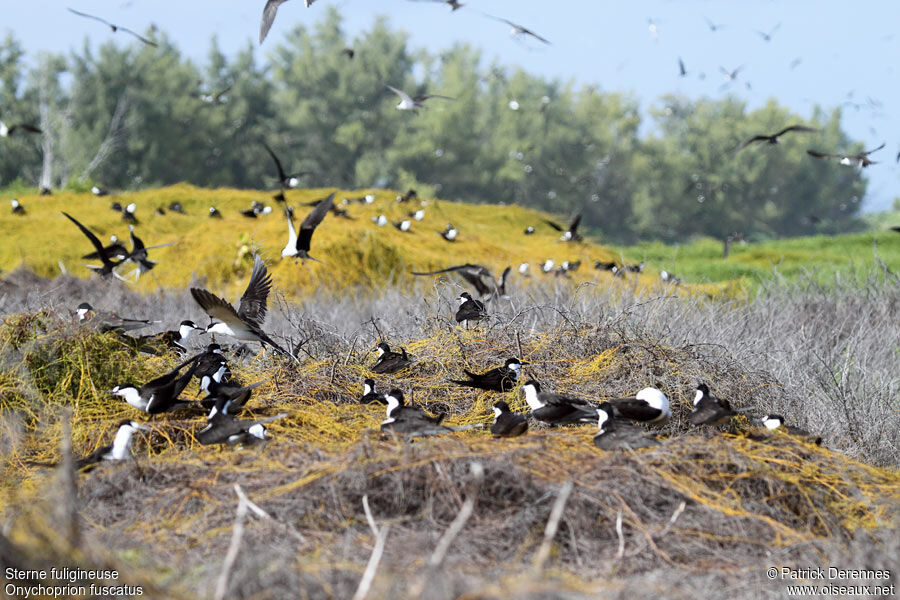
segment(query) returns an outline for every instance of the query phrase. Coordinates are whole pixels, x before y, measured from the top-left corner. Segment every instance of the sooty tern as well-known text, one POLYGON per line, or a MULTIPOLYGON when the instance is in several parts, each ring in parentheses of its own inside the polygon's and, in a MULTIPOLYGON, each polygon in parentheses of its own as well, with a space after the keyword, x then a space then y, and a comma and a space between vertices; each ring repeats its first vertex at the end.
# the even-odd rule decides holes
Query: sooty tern
POLYGON ((270 338, 261 328, 267 313, 267 297, 271 289, 272 282, 262 258, 257 254, 254 258, 254 266, 247 288, 241 298, 237 312, 230 303, 204 289, 191 288, 190 292, 195 300, 212 320, 206 330, 210 333, 222 333, 240 340, 260 342, 287 356, 292 356, 270 338))
POLYGON ((751 144, 758 141, 765 141, 771 144, 777 144, 779 141, 779 137, 791 131, 806 132, 815 132, 819 131, 818 129, 799 125, 793 125, 784 128, 776 133, 770 135, 760 134, 748 139, 735 149, 734 152, 737 152, 751 144))
MULTIPOLYGON (((75 468, 86 472, 91 470, 104 461, 120 461, 130 458, 131 439, 134 432, 138 430, 150 431, 148 427, 129 419, 120 422, 115 436, 112 443, 98 448, 89 454, 75 461, 75 468)), ((56 467, 58 463, 29 462, 28 465, 47 467, 56 467)))
POLYGON ((431 416, 418 408, 406 405, 404 399, 402 391, 398 389, 393 389, 386 395, 387 407, 386 411, 387 417, 381 424, 381 430, 387 432, 401 433, 410 436, 425 436, 451 432, 455 430, 441 425, 444 415, 431 416))
POLYGON ((531 416, 536 419, 552 425, 578 424, 588 422, 593 422, 597 417, 597 406, 585 400, 542 391, 538 382, 534 380, 530 380, 523 385, 526 401, 531 409, 531 416))
POLYGON ((257 420, 241 420, 223 413, 217 413, 208 420, 206 426, 196 432, 195 436, 200 445, 225 444, 233 446, 240 445, 252 445, 268 439, 268 431, 263 424, 289 416, 284 413, 257 420))
POLYGON ((577 229, 580 223, 582 216, 580 212, 575 217, 567 229, 563 230, 562 226, 550 220, 545 219, 545 223, 549 225, 554 229, 562 233, 561 240, 564 241, 571 241, 578 242, 583 240, 583 237, 577 233, 577 229))
POLYGON ((360 399, 360 404, 370 404, 374 403, 387 404, 386 396, 377 392, 374 379, 368 378, 364 380, 363 389, 363 394, 360 399))
POLYGON ((5 138, 13 135, 18 130, 24 131, 30 133, 39 134, 43 133, 41 129, 33 125, 25 123, 19 123, 8 126, 2 121, 0 121, 0 138, 5 138))
POLYGON ((61 213, 75 224, 89 240, 95 248, 98 256, 103 266, 85 265, 90 269, 96 272, 100 275, 105 278, 112 274, 118 278, 120 278, 114 270, 121 262, 114 263, 106 253, 103 246, 97 237, 78 221, 67 213, 63 212, 61 213))
POLYGON ((444 269, 428 272, 411 272, 411 274, 418 276, 423 276, 434 275, 452 272, 456 272, 472 285, 481 297, 497 294, 499 294, 499 285, 487 268, 481 265, 471 264, 465 264, 452 266, 444 269))
POLYGON ((515 36, 530 36, 545 44, 550 45, 551 42, 530 30, 507 19, 485 14, 489 18, 505 23, 511 27, 510 35, 515 36))
POLYGON ((482 320, 488 317, 484 304, 481 301, 473 299, 471 295, 467 292, 462 292, 457 300, 459 304, 457 312, 455 314, 455 318, 458 324, 465 320, 467 327, 470 321, 475 321, 482 320))
POLYGON ((401 347, 399 353, 391 350, 387 343, 383 342, 379 342, 376 347, 378 354, 377 360, 369 370, 375 373, 382 374, 392 374, 406 367, 412 363, 407 354, 404 348, 401 347))
POLYGON ((286 213, 288 224, 289 239, 281 254, 283 258, 291 257, 319 261, 309 255, 312 236, 316 228, 322 221, 328 212, 333 207, 334 191, 329 196, 315 206, 301 223, 299 237, 294 228, 292 218, 292 210, 288 209, 286 213))
MULTIPOLYGON (((431 98, 437 98, 449 100, 454 100, 454 98, 446 96, 434 94, 423 94, 411 97, 401 90, 387 84, 388 88, 400 97, 401 101, 395 108, 399 110, 416 111, 420 108, 424 108, 424 102, 431 98)), ((407 198, 404 201, 411 199, 407 198)))
MULTIPOLYGON (((125 247, 118 240, 117 236, 111 234, 110 239, 110 244, 104 247, 104 251, 110 259, 117 259, 122 262, 129 254, 125 247)), ((96 250, 95 252, 82 256, 83 259, 94 260, 100 259, 100 255, 96 250)))
POLYGON ((469 379, 467 380, 448 380, 458 385, 491 391, 505 393, 514 389, 523 364, 518 358, 508 358, 503 366, 492 369, 482 374, 477 374, 464 369, 465 374, 469 379))
POLYGON ((101 311, 96 311, 89 303, 85 302, 79 305, 76 310, 76 314, 79 324, 87 324, 102 333, 109 332, 113 332, 122 333, 146 327, 151 324, 156 323, 156 321, 136 319, 124 318, 113 312, 101 311))
POLYGON ((17 215, 25 215, 26 211, 25 207, 16 199, 10 199, 11 209, 11 213, 17 215))
MULTIPOLYGON (((261 20, 259 36, 259 43, 261 44, 267 35, 274 21, 278 7, 288 0, 267 0, 261 20)), ((305 5, 307 8, 311 6, 315 0, 305 0, 305 5)))
POLYGON ((811 156, 818 159, 836 159, 841 164, 845 166, 853 166, 863 168, 878 162, 869 160, 868 155, 885 147, 885 142, 879 146, 870 150, 860 152, 854 155, 842 154, 832 154, 824 153, 813 150, 807 150, 807 153, 811 156))
POLYGON ((520 414, 511 412, 508 404, 504 401, 498 401, 493 405, 494 417, 494 421, 491 428, 491 433, 496 437, 515 437, 524 434, 527 430, 528 426, 526 418, 520 414))
MULTIPOLYGON (((768 414, 755 421, 770 431, 783 431, 789 434, 800 437, 817 445, 821 445, 823 440, 821 436, 816 436, 801 428, 785 424, 785 420, 783 416, 776 414, 768 414)), ((760 439, 758 436, 752 439, 760 439)))
POLYGON ((605 402, 613 408, 615 416, 636 421, 652 423, 663 422, 672 416, 668 399, 662 391, 653 387, 645 387, 633 397, 611 399, 605 402))
POLYGON ((228 366, 223 362, 215 375, 203 375, 201 382, 201 389, 207 393, 206 397, 201 400, 201 405, 205 408, 210 409, 210 418, 217 413, 221 413, 233 415, 240 411, 246 404, 255 388, 261 385, 266 381, 260 381, 244 386, 229 382, 221 383, 228 366))
POLYGON ((282 164, 272 149, 264 142, 262 144, 275 163, 279 179, 279 185, 281 189, 280 199, 284 201, 283 191, 286 189, 296 188, 299 183, 299 178, 305 175, 310 175, 312 172, 304 171, 288 174, 284 171, 282 164))
POLYGON ((635 449, 658 445, 659 443, 656 436, 639 427, 614 419, 614 407, 608 402, 603 402, 597 410, 599 431, 593 438, 593 444, 598 448, 603 450, 626 449, 635 449))
POLYGON ((454 242, 458 235, 458 230, 452 226, 452 224, 448 223, 445 228, 443 232, 438 232, 446 241, 450 242, 454 242))
POLYGON ((142 42, 153 47, 157 47, 156 43, 140 35, 134 31, 124 27, 113 24, 99 17, 98 17, 68 8, 69 11, 76 15, 101 22, 109 27, 114 34, 118 31, 122 31, 130 34, 142 42))
POLYGON ((711 395, 708 386, 702 383, 697 386, 693 403, 693 410, 689 417, 689 421, 694 425, 718 425, 727 422, 730 418, 738 413, 732 409, 730 404, 727 400, 717 398, 711 395))
POLYGON ((187 402, 178 400, 179 395, 189 383, 196 370, 196 361, 183 375, 179 375, 181 365, 170 372, 141 386, 130 383, 119 384, 110 390, 110 394, 120 396, 130 405, 137 409, 152 415, 165 412, 191 404, 187 402))
POLYGON ((188 350, 181 343, 187 340, 191 333, 195 330, 205 332, 205 329, 198 327, 192 320, 182 320, 177 330, 170 330, 155 334, 137 337, 138 350, 142 352, 152 354, 160 354, 160 349, 173 350, 179 353, 184 353, 188 350))

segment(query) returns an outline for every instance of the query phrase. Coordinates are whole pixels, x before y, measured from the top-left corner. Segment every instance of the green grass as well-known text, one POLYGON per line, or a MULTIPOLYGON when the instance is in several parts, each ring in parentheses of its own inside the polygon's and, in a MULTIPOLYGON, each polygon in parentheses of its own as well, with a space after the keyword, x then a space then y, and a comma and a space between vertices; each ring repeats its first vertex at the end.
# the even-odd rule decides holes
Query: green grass
POLYGON ((862 233, 827 236, 802 237, 757 243, 733 243, 728 258, 722 259, 723 245, 720 240, 705 238, 689 244, 671 246, 655 242, 620 248, 624 255, 638 258, 657 269, 664 269, 689 282, 711 283, 743 279, 752 289, 776 275, 792 281, 813 274, 813 279, 821 283, 832 281, 837 276, 863 279, 869 276, 873 267, 880 267, 882 263, 894 272, 900 272, 900 235, 892 231, 874 231, 862 233))

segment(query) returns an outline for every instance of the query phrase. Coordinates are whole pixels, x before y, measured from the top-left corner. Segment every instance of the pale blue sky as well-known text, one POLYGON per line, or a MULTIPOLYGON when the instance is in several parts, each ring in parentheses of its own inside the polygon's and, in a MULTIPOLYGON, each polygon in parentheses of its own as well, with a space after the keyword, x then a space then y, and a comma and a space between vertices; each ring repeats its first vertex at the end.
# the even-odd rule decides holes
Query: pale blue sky
MULTIPOLYGON (((409 32, 413 46, 439 50, 461 40, 482 49, 485 57, 547 76, 598 86, 601 90, 630 92, 646 107, 665 93, 718 97, 729 92, 757 107, 773 96, 803 117, 810 116, 814 103, 829 107, 852 101, 844 110, 844 129, 871 148, 887 141, 887 147, 871 157, 881 162, 866 169, 870 183, 865 205, 868 210, 888 208, 900 192, 900 168, 894 160, 900 148, 900 73, 893 63, 900 55, 900 35, 893 32, 900 22, 900 0, 868 0, 852 3, 842 0, 656 0, 613 2, 602 0, 470 0, 465 7, 452 13, 445 4, 404 0, 319 0, 308 9, 301 0, 291 0, 281 6, 271 32, 260 50, 261 61, 296 23, 315 23, 329 4, 340 8, 350 37, 369 27, 377 15, 389 15, 391 26, 409 32), (550 40, 553 44, 519 43, 509 36, 507 25, 483 17, 482 12, 504 17, 529 28, 550 40), (745 64, 736 83, 723 90, 720 66, 730 70, 745 64), (677 57, 683 58, 690 75, 678 78, 677 57), (781 25, 768 43, 757 33, 781 25), (705 18, 724 26, 716 32, 710 31, 705 18), (656 37, 651 33, 650 18, 656 26, 656 37)), ((79 48, 87 35, 94 45, 112 38, 130 44, 131 38, 112 33, 100 24, 79 18, 66 11, 67 6, 142 32, 152 23, 172 36, 184 54, 203 64, 212 34, 217 33, 221 49, 229 54, 257 37, 264 0, 31 0, 5 3, 0 31, 12 29, 32 58, 39 50, 62 51, 79 48)))

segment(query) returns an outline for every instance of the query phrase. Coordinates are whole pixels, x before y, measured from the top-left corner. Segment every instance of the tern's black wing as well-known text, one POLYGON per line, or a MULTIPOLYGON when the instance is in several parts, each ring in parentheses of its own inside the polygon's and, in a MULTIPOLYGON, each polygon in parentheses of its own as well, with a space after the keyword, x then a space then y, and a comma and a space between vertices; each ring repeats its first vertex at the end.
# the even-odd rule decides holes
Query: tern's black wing
POLYGON ((483 275, 489 274, 488 269, 484 266, 472 264, 465 264, 463 265, 458 265, 439 270, 428 272, 412 272, 413 275, 434 275, 454 271, 466 270, 474 274, 483 275))
POLYGON ((563 232, 564 230, 562 226, 552 221, 545 219, 543 220, 554 229, 558 231, 563 232))
POLYGON ((254 266, 248 286, 240 300, 240 304, 237 313, 241 319, 258 327, 264 322, 267 311, 266 301, 272 285, 272 279, 267 272, 267 268, 260 256, 255 255, 254 266))
POLYGON ((837 155, 819 152, 814 150, 808 149, 807 152, 810 156, 820 159, 840 158, 837 155))
POLYGON ((860 153, 861 156, 865 156, 869 154, 879 150, 885 147, 886 143, 882 143, 881 145, 873 149, 864 151, 860 153))
POLYGON ((333 206, 333 200, 336 192, 332 192, 329 196, 317 204, 313 209, 305 218, 301 224, 298 237, 297 250, 305 250, 307 253, 310 249, 311 238, 315 229, 322 221, 328 212, 333 206))
POLYGON ((744 142, 735 149, 734 152, 738 152, 749 145, 757 141, 767 140, 771 139, 770 136, 764 135, 757 135, 749 139, 744 142))
POLYGON ((99 17, 91 15, 86 13, 80 12, 70 8, 67 8, 70 12, 79 16, 95 20, 100 22, 110 27, 114 27, 113 24, 99 17))
POLYGON ((582 216, 580 212, 574 219, 570 226, 569 227, 568 231, 569 231, 574 234, 576 231, 578 226, 579 226, 582 216))
POLYGON ((652 420, 660 416, 661 411, 651 406, 644 401, 634 398, 621 398, 608 400, 612 406, 617 416, 642 422, 652 420))
POLYGON ((100 260, 103 262, 104 266, 110 269, 116 265, 110 261, 110 260, 106 253, 104 248, 98 238, 83 225, 70 215, 64 212, 61 213, 79 227, 82 232, 92 243, 96 250, 100 260))
POLYGON ((14 131, 18 129, 22 129, 31 133, 39 134, 43 133, 41 129, 36 126, 29 124, 21 123, 10 126, 8 130, 8 135, 12 135, 14 131))
POLYGON ((511 271, 511 266, 507 266, 502 273, 498 286, 498 290, 501 295, 506 295, 506 286, 507 278, 511 271))
POLYGON ((262 17, 260 26, 259 41, 260 45, 263 42, 269 31, 273 23, 279 6, 287 0, 267 0, 262 17))
POLYGON ((774 134, 772 137, 779 137, 784 134, 791 131, 808 132, 815 132, 819 129, 798 125, 792 125, 794 126, 789 126, 774 134))
POLYGON ((482 279, 478 271, 467 269, 459 269, 458 272, 468 283, 470 283, 481 296, 485 296, 494 292, 497 286, 489 272, 484 271, 484 276, 490 279, 490 280, 494 285, 494 290, 490 289, 486 283, 482 279))
POLYGON ((158 44, 142 36, 134 31, 124 27, 118 26, 117 29, 124 32, 128 33, 132 35, 142 42, 153 47, 158 47, 158 44))
POLYGON ((272 158, 275 163, 278 172, 280 185, 283 185, 287 178, 282 165, 280 161, 276 155, 270 147, 264 142, 261 143, 272 158))

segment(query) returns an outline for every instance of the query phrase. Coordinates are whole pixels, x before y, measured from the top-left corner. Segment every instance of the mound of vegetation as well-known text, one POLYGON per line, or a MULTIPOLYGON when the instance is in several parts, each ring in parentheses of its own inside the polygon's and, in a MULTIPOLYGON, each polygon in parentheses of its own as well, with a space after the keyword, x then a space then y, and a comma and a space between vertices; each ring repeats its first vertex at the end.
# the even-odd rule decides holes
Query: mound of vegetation
MULTIPOLYGON (((115 566, 121 582, 143 585, 155 597, 274 597, 349 598, 370 574, 368 597, 586 598, 607 595, 688 597, 718 589, 743 598, 784 592, 784 582, 765 579, 767 566, 831 563, 887 569, 900 553, 896 533, 900 489, 895 440, 899 424, 890 414, 897 382, 882 356, 862 343, 893 307, 878 315, 861 312, 850 294, 789 293, 807 314, 829 322, 843 340, 843 352, 822 356, 827 373, 843 372, 843 405, 828 390, 803 387, 819 373, 781 350, 800 334, 785 326, 777 339, 765 327, 749 325, 776 305, 791 319, 778 289, 751 302, 727 303, 634 292, 540 287, 491 304, 492 319, 478 328, 464 329, 451 322, 453 290, 438 286, 432 295, 410 297, 396 292, 367 300, 365 311, 343 299, 311 297, 302 308, 285 306, 291 339, 302 348, 300 364, 267 355, 230 360, 241 382, 261 381, 246 411, 257 418, 287 411, 289 417, 267 424, 273 439, 261 447, 238 449, 201 446, 194 436, 206 420, 200 411, 154 418, 151 432, 136 439, 134 461, 104 465, 70 485, 63 469, 57 477, 27 461, 55 461, 67 427, 76 456, 109 442, 116 421, 141 414, 104 391, 128 378, 141 383, 172 368, 181 358, 135 356, 116 337, 73 326, 68 316, 50 311, 8 317, 0 330, 4 465, 1 500, 8 514, 0 536, 0 555, 23 565, 115 566), (465 368, 479 372, 517 355, 543 387, 595 400, 628 395, 649 384, 663 389, 675 415, 660 431, 665 443, 647 450, 603 452, 591 445, 595 425, 557 429, 534 426, 521 439, 495 440, 482 428, 413 441, 380 435, 384 408, 357 403, 378 337, 406 349, 415 362, 408 370, 376 378, 380 388, 400 387, 414 403, 445 411, 450 425, 488 425, 495 394, 476 392, 447 383, 465 368), (822 447, 783 433, 748 437, 747 419, 737 419, 724 432, 695 430, 687 424, 693 387, 708 381, 716 394, 759 415, 774 409, 826 438, 822 447), (864 424, 845 414, 862 398, 870 398, 864 424), (868 369, 863 383, 840 356, 868 369), (853 328, 844 329, 850 311, 857 317, 853 328)), ((897 291, 882 282, 869 290, 869 302, 897 291)), ((505 395, 514 410, 526 409, 519 390, 505 395)))
MULTIPOLYGON (((108 209, 112 202, 138 205, 136 233, 148 247, 163 243, 172 245, 149 250, 149 258, 159 263, 135 283, 136 290, 148 291, 182 287, 195 280, 205 280, 209 288, 236 297, 241 294, 251 271, 254 250, 266 257, 280 293, 290 298, 303 297, 319 287, 334 291, 357 286, 372 290, 391 284, 408 286, 421 279, 410 275, 410 271, 429 271, 467 263, 485 264, 497 278, 507 266, 513 266, 512 285, 524 285, 543 277, 540 268, 549 258, 555 263, 551 278, 564 261, 579 267, 565 274, 574 281, 612 281, 611 271, 594 269, 595 261, 622 265, 640 262, 593 242, 563 243, 558 232, 544 222, 551 216, 516 206, 475 205, 424 199, 398 203, 396 193, 383 190, 336 191, 335 204, 348 213, 344 218, 330 213, 315 231, 310 254, 323 262, 279 258, 289 235, 283 206, 265 192, 227 189, 207 190, 186 185, 101 197, 86 193, 59 193, 49 197, 30 196, 20 199, 29 208, 25 217, 0 212, 0 227, 9 232, 8 243, 0 247, 0 268, 11 270, 21 264, 43 277, 58 276, 61 268, 79 278, 92 276, 84 264, 100 264, 80 257, 94 251, 88 239, 61 212, 66 211, 92 230, 103 243, 114 234, 130 249, 128 228, 120 212, 108 209), (240 215, 256 201, 270 205, 272 212, 253 219, 240 215), (440 234, 449 222, 460 231, 456 242, 446 242, 440 234), (411 219, 411 232, 401 232, 391 224, 411 219), (519 276, 517 269, 522 262, 529 262, 529 278, 519 276), (424 220, 418 222, 408 214, 424 208, 424 220), (389 224, 380 228, 372 220, 384 214, 389 224), (209 218, 209 206, 219 209, 222 219, 209 218), (174 203, 181 203, 184 214, 165 209, 174 203), (354 201, 368 194, 375 196, 371 204, 354 201), (523 234, 528 226, 536 227, 533 235, 523 234)), ((293 190, 286 192, 287 204, 294 207, 296 228, 311 208, 303 204, 323 199, 332 190, 293 190)), ((700 293, 737 293, 737 285, 696 285, 700 293)), ((646 286, 660 275, 651 265, 645 274, 629 274, 646 286)), ((129 263, 118 270, 128 277, 134 267, 129 263)), ((568 217, 553 218, 567 227, 568 217)), ((427 277, 424 285, 430 287, 433 278, 427 277)))

